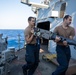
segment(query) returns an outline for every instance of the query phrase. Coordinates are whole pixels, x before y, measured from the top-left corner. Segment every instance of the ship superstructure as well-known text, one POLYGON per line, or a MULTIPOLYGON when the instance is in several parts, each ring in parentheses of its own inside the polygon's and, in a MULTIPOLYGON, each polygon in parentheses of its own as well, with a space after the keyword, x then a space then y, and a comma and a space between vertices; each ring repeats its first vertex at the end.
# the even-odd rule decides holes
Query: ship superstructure
MULTIPOLYGON (((76 24, 75 26, 76 22, 76 11, 75 4, 76 6, 75 2, 76 4, 76 0, 45 0, 40 3, 42 4, 30 2, 29 0, 21 0, 22 3, 26 4, 31 6, 33 11, 37 16, 36 23, 37 27, 44 29, 44 30, 53 31, 55 27, 61 24, 63 20, 64 15, 69 14, 67 15, 71 15, 73 20, 72 21, 71 27, 72 25, 75 29, 75 34, 76 32, 76 24)), ((49 52, 55 53, 54 49, 55 51, 55 43, 53 41, 44 39, 44 43, 48 45, 48 48, 49 52)), ((72 52, 72 58, 76 59, 76 51, 74 46, 71 46, 71 51, 72 49, 71 54, 72 52)), ((76 38, 76 33, 74 38, 75 40, 76 38)))

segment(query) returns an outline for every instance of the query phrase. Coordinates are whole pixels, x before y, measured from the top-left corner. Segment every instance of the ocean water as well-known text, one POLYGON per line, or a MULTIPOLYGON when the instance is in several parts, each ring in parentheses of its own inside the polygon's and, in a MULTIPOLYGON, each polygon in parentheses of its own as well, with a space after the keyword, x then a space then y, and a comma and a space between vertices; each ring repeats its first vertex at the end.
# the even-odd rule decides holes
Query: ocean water
POLYGON ((17 29, 19 30, 9 29, 0 29, 0 34, 3 34, 3 38, 8 37, 8 41, 7 39, 8 43, 8 46, 6 47, 15 47, 15 49, 20 49, 24 47, 24 30, 21 30, 17 29))

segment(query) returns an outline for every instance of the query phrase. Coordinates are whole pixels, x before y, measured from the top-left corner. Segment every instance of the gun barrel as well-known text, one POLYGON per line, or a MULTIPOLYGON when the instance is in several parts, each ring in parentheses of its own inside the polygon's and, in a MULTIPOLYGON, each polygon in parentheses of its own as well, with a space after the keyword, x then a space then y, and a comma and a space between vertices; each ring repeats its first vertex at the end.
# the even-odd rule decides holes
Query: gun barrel
POLYGON ((55 40, 56 36, 60 37, 62 39, 58 42, 68 41, 66 42, 70 45, 72 45, 76 46, 76 41, 68 38, 66 38, 62 36, 57 35, 57 34, 50 31, 49 31, 42 29, 38 28, 35 28, 34 30, 36 34, 35 35, 35 36, 39 36, 48 40, 55 40))
POLYGON ((66 42, 70 45, 72 45, 76 46, 76 41, 68 38, 65 38, 62 36, 57 35, 53 33, 53 35, 51 37, 52 40, 55 40, 56 36, 60 37, 62 39, 58 42, 68 41, 66 42))

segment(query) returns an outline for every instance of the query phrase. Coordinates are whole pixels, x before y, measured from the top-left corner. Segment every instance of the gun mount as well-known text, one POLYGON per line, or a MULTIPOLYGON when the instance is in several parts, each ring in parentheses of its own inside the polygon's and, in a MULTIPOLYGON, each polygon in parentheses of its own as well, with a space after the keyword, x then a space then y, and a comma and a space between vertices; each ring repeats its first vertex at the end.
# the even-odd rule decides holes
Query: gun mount
POLYGON ((7 72, 11 69, 7 68, 9 69, 6 68, 10 66, 9 62, 10 62, 14 59, 18 57, 15 55, 15 48, 13 47, 11 47, 7 49, 8 42, 7 41, 7 37, 5 38, 1 37, 4 35, 2 34, 0 34, 0 75, 1 75, 5 74, 6 75, 6 72, 7 72), (7 70, 8 71, 6 71, 6 70, 7 70))

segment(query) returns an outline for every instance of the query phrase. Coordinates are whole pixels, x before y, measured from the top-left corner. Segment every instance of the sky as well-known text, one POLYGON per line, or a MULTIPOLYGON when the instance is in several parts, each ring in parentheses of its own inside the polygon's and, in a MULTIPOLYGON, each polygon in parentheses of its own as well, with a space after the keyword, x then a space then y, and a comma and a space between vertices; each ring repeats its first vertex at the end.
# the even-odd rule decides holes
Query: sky
MULTIPOLYGON (((28 23, 27 19, 28 19, 29 16, 33 16, 36 17, 36 13, 35 15, 31 9, 32 8, 26 5, 21 3, 21 0, 0 0, 0 29, 25 29, 27 27, 28 23)), ((29 0, 30 2, 34 2, 38 3, 41 1, 39 0, 29 0)))

